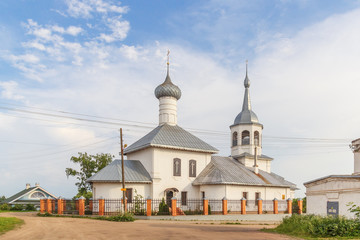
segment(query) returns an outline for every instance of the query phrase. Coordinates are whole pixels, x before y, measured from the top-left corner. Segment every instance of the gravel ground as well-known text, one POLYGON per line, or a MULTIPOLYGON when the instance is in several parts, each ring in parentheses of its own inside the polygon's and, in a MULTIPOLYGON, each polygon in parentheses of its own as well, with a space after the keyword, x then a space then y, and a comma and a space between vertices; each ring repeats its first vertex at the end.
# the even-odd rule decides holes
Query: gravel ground
POLYGON ((229 225, 220 222, 198 221, 176 221, 154 220, 138 220, 134 222, 112 222, 87 219, 71 218, 39 217, 34 213, 8 212, 10 213, 2 213, 1 216, 8 217, 16 217, 24 220, 26 223, 19 228, 6 233, 0 236, 1 240, 36 239, 98 239, 143 240, 161 240, 165 239, 178 240, 195 240, 199 239, 214 240, 224 239, 228 240, 235 239, 251 239, 271 240, 296 239, 286 236, 258 231, 263 228, 272 228, 277 225, 261 225, 257 223, 253 224, 229 225))

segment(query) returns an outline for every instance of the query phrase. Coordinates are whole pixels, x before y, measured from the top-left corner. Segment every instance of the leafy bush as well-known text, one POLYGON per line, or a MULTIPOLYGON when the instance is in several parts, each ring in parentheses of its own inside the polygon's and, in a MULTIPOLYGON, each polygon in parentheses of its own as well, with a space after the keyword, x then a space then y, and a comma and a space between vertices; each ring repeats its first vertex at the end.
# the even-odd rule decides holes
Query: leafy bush
POLYGON ((17 204, 13 206, 13 208, 12 206, 10 210, 13 211, 20 211, 24 210, 24 205, 20 204, 17 204))
POLYGON ((25 209, 27 211, 35 211, 36 210, 34 205, 32 204, 26 204, 25 209))
POLYGON ((275 232, 282 233, 299 236, 322 237, 349 237, 360 236, 360 221, 353 219, 347 219, 343 217, 336 217, 330 216, 324 217, 313 215, 293 215, 290 217, 286 217, 283 221, 278 227, 274 229, 275 232))
POLYGON ((162 200, 159 205, 159 210, 158 215, 167 215, 171 214, 169 212, 169 208, 167 204, 166 205, 165 201, 163 197, 162 200))
POLYGON ((99 217, 96 217, 95 219, 111 221, 122 222, 131 222, 135 221, 134 216, 133 218, 133 214, 129 213, 126 213, 124 214, 112 216, 108 216, 104 217, 103 216, 99 217))
POLYGON ((0 205, 0 210, 7 211, 5 210, 10 210, 10 206, 8 204, 4 203, 5 204, 0 205))

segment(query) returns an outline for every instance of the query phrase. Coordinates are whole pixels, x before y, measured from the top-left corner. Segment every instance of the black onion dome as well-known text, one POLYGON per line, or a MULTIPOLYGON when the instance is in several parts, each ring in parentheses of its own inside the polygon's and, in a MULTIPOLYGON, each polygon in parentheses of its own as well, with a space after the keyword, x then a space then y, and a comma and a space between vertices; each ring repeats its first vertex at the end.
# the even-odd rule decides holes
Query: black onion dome
POLYGON ((170 78, 169 74, 168 73, 165 80, 163 83, 156 87, 155 91, 155 95, 158 99, 162 97, 168 96, 169 97, 173 97, 179 100, 181 96, 181 91, 179 87, 173 84, 170 78))

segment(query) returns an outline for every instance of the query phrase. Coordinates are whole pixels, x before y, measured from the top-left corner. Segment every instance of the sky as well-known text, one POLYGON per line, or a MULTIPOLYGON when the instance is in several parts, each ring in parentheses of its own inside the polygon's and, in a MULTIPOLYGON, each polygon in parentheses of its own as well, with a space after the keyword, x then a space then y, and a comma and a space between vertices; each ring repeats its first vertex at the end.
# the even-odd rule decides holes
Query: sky
POLYGON ((297 185, 296 197, 303 197, 305 193, 304 182, 332 174, 353 174, 353 154, 349 147, 350 141, 360 137, 360 112, 358 107, 360 83, 360 30, 360 1, 341 0, 311 1, 306 0, 204 1, 170 1, 53 0, 1 0, 0 6, 0 195, 10 196, 25 188, 25 183, 38 184, 57 196, 72 197, 77 193, 75 178, 66 178, 65 167, 78 167, 70 162, 70 158, 83 151, 91 154, 110 153, 119 158, 119 128, 123 127, 125 143, 131 144, 158 125, 158 101, 154 95, 154 89, 164 81, 166 73, 166 52, 170 49, 170 74, 173 82, 181 88, 182 96, 178 103, 178 125, 219 149, 219 155, 228 156, 230 152, 230 126, 241 109, 244 94, 245 62, 249 60, 248 71, 251 84, 250 91, 253 110, 263 125, 263 153, 273 158, 272 171, 297 185))

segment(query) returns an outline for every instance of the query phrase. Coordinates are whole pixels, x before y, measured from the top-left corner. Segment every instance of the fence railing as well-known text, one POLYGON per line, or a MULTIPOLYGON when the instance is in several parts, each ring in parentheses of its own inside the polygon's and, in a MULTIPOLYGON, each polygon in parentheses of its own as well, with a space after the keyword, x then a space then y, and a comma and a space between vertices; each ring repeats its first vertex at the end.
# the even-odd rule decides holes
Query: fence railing
POLYGON ((228 200, 224 198, 223 200, 215 199, 172 199, 169 206, 164 199, 133 199, 124 202, 122 199, 103 199, 87 200, 83 199, 42 199, 40 202, 40 210, 42 213, 46 212, 51 213, 62 214, 83 215, 87 214, 92 215, 115 215, 122 214, 126 211, 136 215, 144 215, 148 216, 155 215, 187 215, 230 214, 268 214, 291 213, 291 200, 254 200, 234 199, 228 200))

